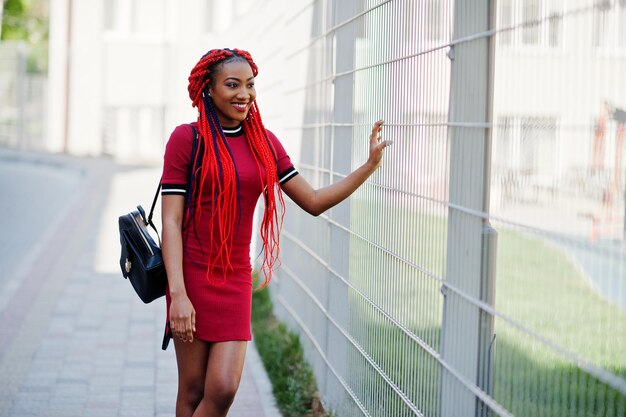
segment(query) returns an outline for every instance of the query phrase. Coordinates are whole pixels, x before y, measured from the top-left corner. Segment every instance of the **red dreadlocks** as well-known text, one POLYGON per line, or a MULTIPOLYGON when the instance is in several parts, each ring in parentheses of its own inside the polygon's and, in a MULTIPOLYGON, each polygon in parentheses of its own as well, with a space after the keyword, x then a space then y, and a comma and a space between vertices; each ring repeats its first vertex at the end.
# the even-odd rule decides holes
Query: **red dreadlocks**
MULTIPOLYGON (((217 179, 209 182, 214 200, 209 232, 211 236, 217 236, 211 242, 219 241, 219 249, 209 251, 216 256, 208 261, 207 278, 212 281, 212 270, 216 267, 233 270, 230 261, 232 238, 237 222, 239 210, 238 203, 238 177, 237 170, 218 119, 214 104, 208 93, 213 81, 216 68, 223 63, 236 60, 244 60, 248 62, 255 78, 259 70, 248 52, 236 49, 215 49, 205 54, 191 71, 188 89, 193 106, 198 108, 199 113, 198 117, 199 149, 192 161, 194 167, 199 167, 195 175, 197 179, 192 185, 192 195, 197 196, 190 206, 192 213, 201 213, 201 197, 206 178, 217 179)), ((264 247, 264 256, 262 267, 265 278, 264 286, 269 282, 275 262, 278 260, 279 244, 279 234, 282 223, 282 215, 277 214, 277 198, 283 213, 284 204, 278 180, 275 148, 267 136, 256 101, 254 101, 243 123, 245 135, 258 166, 264 168, 266 188, 265 196, 265 208, 260 232, 264 247)))

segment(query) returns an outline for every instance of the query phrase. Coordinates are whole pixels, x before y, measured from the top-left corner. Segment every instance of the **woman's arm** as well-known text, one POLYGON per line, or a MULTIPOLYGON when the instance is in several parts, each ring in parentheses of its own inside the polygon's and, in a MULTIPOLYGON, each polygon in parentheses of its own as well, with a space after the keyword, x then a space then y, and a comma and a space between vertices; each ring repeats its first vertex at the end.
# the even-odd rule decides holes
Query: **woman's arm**
POLYGON ((382 141, 379 135, 383 121, 379 120, 374 125, 369 140, 369 144, 370 148, 368 161, 341 180, 326 187, 317 190, 313 189, 307 181, 302 176, 298 175, 294 177, 282 186, 282 190, 299 206, 312 215, 317 216, 345 199, 353 193, 358 187, 364 183, 367 179, 380 165, 382 161, 382 156, 384 148, 393 142, 387 140, 382 141))
POLYGON ((170 329, 174 335, 184 341, 193 341, 193 333, 195 329, 195 311, 187 295, 183 275, 182 223, 184 211, 184 196, 176 195, 163 195, 162 200, 162 253, 166 269, 171 300, 170 309, 170 329))

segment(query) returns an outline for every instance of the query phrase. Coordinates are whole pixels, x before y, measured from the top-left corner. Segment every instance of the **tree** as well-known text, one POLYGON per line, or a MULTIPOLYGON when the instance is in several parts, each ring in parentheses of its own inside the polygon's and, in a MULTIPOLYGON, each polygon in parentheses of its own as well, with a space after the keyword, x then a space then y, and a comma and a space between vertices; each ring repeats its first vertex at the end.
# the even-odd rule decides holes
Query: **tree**
POLYGON ((25 8, 23 0, 4 0, 3 3, 2 26, 2 40, 23 40, 27 39, 26 25, 24 25, 25 15, 25 8))
POLYGON ((29 45, 28 68, 28 72, 46 72, 47 66, 48 30, 49 26, 48 19, 48 0, 2 0, 2 9, 0 13, 2 24, 0 39, 3 41, 14 40, 20 40, 25 41, 29 45))
POLYGON ((0 3, 0 38, 1 40, 2 30, 3 15, 4 7, 4 0, 1 0, 0 3))

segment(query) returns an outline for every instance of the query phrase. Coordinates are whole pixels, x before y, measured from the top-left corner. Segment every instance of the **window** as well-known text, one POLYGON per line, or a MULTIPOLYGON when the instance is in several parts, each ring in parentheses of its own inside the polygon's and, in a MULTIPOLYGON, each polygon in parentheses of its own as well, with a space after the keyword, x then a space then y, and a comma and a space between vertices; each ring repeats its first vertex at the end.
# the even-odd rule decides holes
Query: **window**
POLYGON ((136 0, 110 0, 104 3, 105 10, 104 14, 105 20, 105 30, 115 32, 134 32, 136 27, 136 0))
POLYGON ((527 0, 522 3, 522 22, 529 25, 522 28, 522 44, 527 45, 536 45, 540 43, 540 27, 539 23, 541 15, 541 0, 527 0))
POLYGON ((594 47, 606 49, 622 49, 626 48, 626 0, 606 0, 597 4, 594 11, 593 34, 593 43, 594 47))
POLYGON ((204 0, 204 8, 205 10, 203 22, 204 24, 204 30, 209 33, 215 30, 214 20, 215 22, 215 6, 213 0, 204 0))
POLYGON ((557 119, 553 117, 535 116, 500 116, 494 130, 491 165, 492 169, 492 182, 495 199, 491 201, 503 207, 513 201, 534 204, 540 201, 551 201, 555 194, 559 171, 558 164, 559 158, 557 140, 557 119))
POLYGON ((552 117, 539 117, 530 116, 526 117, 499 117, 496 129, 496 136, 494 142, 493 165, 495 174, 500 174, 514 172, 518 175, 529 176, 540 176, 549 177, 554 175, 556 167, 555 161, 556 155, 556 119, 552 117))
POLYGON ((125 158, 132 157, 138 159, 157 159, 162 157, 164 142, 164 114, 165 110, 163 106, 106 106, 104 110, 104 123, 102 135, 102 145, 104 154, 125 158))
POLYGON ((556 124, 555 119, 545 117, 526 117, 520 119, 520 156, 519 160, 521 170, 532 175, 551 176, 555 173, 556 141, 556 124))
POLYGON ((104 3, 104 27, 106 31, 128 34, 159 34, 163 32, 165 24, 165 5, 163 0, 109 0, 104 3))
POLYGON ((502 0, 499 4, 499 40, 501 45, 512 46, 555 48, 560 46, 562 35, 562 0, 527 0, 523 1, 511 0, 502 0))

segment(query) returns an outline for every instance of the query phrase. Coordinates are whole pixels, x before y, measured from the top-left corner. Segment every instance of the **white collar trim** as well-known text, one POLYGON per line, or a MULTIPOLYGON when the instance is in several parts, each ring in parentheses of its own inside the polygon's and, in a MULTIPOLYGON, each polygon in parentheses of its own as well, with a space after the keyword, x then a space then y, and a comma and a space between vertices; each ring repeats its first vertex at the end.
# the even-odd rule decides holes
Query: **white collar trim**
POLYGON ((232 128, 223 128, 222 126, 222 129, 225 134, 229 134, 231 135, 240 133, 242 130, 242 124, 239 125, 239 126, 232 128))

